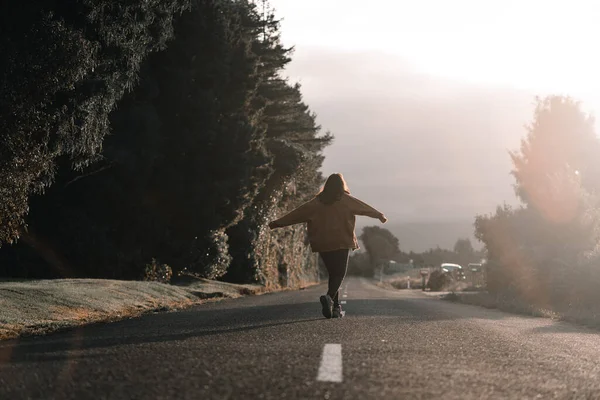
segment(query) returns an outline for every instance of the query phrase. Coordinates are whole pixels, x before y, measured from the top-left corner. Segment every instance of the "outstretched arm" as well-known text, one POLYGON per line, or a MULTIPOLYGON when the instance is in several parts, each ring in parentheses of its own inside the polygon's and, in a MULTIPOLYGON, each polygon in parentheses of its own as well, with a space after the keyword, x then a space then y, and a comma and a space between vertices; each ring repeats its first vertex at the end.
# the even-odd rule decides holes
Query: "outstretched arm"
POLYGON ((348 195, 350 210, 354 215, 367 216, 373 218, 379 219, 384 224, 387 220, 383 213, 371 206, 352 196, 348 195))
POLYGON ((291 211, 282 217, 268 224, 271 229, 279 228, 301 223, 308 222, 312 213, 313 206, 312 201, 303 204, 297 208, 291 211))

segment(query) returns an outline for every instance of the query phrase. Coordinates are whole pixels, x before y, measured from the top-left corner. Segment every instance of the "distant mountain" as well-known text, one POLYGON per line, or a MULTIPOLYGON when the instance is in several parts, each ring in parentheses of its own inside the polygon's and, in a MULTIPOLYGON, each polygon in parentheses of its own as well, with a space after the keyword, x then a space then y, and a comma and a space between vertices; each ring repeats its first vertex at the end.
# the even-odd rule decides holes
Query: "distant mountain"
MULTIPOLYGON (((386 228, 392 232, 399 240, 401 250, 405 252, 411 251, 421 252, 438 246, 442 248, 453 249, 455 242, 460 238, 469 238, 476 249, 480 249, 483 246, 474 238, 474 231, 473 220, 469 220, 446 222, 421 222, 391 223, 379 226, 386 228)), ((378 222, 373 223, 372 221, 360 218, 357 222, 357 235, 359 235, 364 226, 377 225, 378 222)))

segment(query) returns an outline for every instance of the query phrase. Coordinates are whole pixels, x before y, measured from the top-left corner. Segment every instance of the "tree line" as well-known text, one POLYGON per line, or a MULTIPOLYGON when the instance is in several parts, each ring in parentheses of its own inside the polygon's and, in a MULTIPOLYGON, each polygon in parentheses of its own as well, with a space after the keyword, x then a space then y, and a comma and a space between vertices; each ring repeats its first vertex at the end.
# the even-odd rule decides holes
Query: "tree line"
POLYGON ((378 272, 382 265, 388 265, 391 260, 399 264, 409 265, 415 268, 427 268, 438 267, 443 263, 456 263, 466 268, 469 263, 480 263, 485 255, 484 251, 474 249, 470 239, 466 238, 458 238, 452 250, 438 247, 421 252, 407 251, 402 251, 397 237, 387 229, 376 226, 368 226, 363 228, 359 238, 362 243, 363 251, 355 253, 350 257, 348 274, 371 277, 378 272))
POLYGON ((169 265, 175 273, 186 271, 202 277, 279 284, 316 269, 306 245, 304 227, 276 233, 265 230, 265 220, 314 194, 321 182, 322 151, 333 139, 316 124, 316 116, 303 101, 300 86, 285 79, 282 74, 294 50, 281 44, 279 23, 268 3, 243 0, 137 0, 125 2, 77 0, 73 1, 13 1, 2 8, 0 43, 0 131, 0 275, 18 277, 91 277, 138 279, 152 260, 169 265), (284 254, 282 247, 293 249, 284 254))

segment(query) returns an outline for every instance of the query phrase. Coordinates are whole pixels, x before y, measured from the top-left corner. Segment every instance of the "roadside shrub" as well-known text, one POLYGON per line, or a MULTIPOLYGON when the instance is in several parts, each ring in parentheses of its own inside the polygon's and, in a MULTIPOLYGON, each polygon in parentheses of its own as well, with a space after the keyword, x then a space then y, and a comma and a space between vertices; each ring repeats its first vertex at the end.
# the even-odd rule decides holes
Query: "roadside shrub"
POLYGON ((190 262, 189 270, 194 272, 200 277, 208 279, 215 279, 224 275, 231 262, 231 258, 229 251, 228 237, 226 233, 221 230, 212 230, 205 237, 194 240, 190 248, 190 262))
POLYGON ((144 277, 144 281, 151 281, 165 283, 170 283, 173 274, 171 267, 166 264, 160 264, 157 260, 153 258, 151 262, 146 265, 144 277))
POLYGON ((451 280, 450 276, 446 273, 439 270, 435 270, 430 274, 429 279, 427 283, 427 287, 432 291, 441 291, 450 284, 451 280))

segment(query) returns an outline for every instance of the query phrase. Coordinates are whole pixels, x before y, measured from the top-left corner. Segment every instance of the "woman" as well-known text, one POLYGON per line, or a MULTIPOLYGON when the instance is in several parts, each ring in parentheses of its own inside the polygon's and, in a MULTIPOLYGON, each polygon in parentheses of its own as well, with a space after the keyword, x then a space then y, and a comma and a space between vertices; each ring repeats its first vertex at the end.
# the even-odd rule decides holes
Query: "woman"
POLYGON ((342 174, 332 174, 327 180, 322 190, 316 197, 268 225, 272 229, 303 223, 307 223, 309 241, 313 252, 319 253, 328 271, 329 277, 328 290, 327 294, 320 297, 323 315, 327 318, 339 318, 343 316, 339 300, 339 291, 347 270, 349 250, 355 250, 359 248, 355 232, 355 220, 357 215, 370 217, 378 219, 384 224, 387 220, 382 213, 361 201, 351 196, 342 174))

